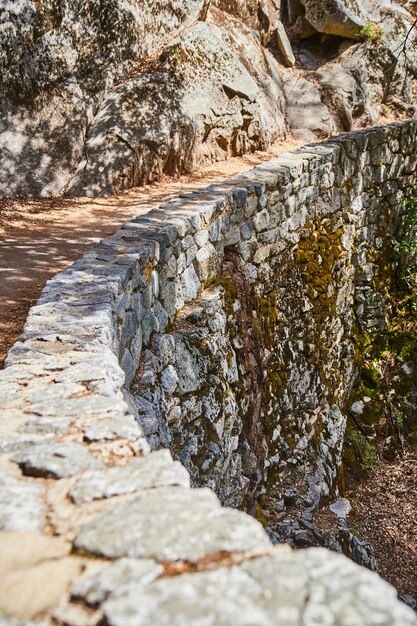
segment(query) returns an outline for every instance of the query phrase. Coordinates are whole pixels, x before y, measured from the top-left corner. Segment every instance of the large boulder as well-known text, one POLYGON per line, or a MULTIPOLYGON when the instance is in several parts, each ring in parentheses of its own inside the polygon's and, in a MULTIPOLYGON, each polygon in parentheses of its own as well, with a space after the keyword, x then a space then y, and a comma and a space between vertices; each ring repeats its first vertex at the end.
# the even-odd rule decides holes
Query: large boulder
POLYGON ((393 3, 390 7, 374 6, 370 14, 382 27, 380 42, 365 42, 351 45, 335 59, 323 65, 315 72, 314 77, 320 84, 324 100, 331 105, 344 131, 354 128, 378 123, 384 105, 389 105, 393 112, 413 114, 413 105, 416 101, 417 51, 415 44, 415 34, 411 30, 410 15, 401 7, 393 3), (409 34, 405 49, 402 48, 409 34))
POLYGON ((319 32, 349 38, 358 38, 362 29, 366 23, 366 17, 362 7, 362 3, 357 0, 302 0, 305 7, 305 16, 309 23, 319 32))
POLYGON ((296 76, 290 72, 282 76, 286 104, 286 113, 288 125, 296 137, 326 137, 336 130, 336 125, 328 107, 322 102, 322 98, 320 90, 314 82, 300 76, 296 76), (302 134, 300 131, 310 130, 314 135, 306 133, 302 134))
POLYGON ((261 48, 257 35, 239 21, 229 17, 225 27, 223 13, 215 9, 210 12, 207 22, 199 22, 175 38, 163 51, 156 71, 146 71, 119 85, 108 94, 90 128, 85 146, 85 158, 79 165, 68 187, 68 193, 75 195, 97 195, 155 180, 163 173, 176 174, 231 156, 265 148, 284 132, 284 103, 277 72, 277 64, 271 54, 261 48))
POLYGON ((85 134, 105 95, 136 66, 156 53, 166 40, 204 15, 208 5, 207 0, 182 0, 174 3, 169 0, 160 0, 156 3, 140 0, 46 0, 42 2, 26 0, 2 3, 0 21, 0 194, 41 196, 58 194, 63 190, 83 154, 85 134))

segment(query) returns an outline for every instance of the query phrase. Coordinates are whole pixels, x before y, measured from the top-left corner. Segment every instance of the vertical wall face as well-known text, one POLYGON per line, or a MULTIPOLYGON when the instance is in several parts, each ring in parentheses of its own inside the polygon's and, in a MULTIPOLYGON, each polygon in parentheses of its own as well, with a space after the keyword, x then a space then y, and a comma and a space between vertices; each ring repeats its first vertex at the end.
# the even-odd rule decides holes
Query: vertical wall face
POLYGON ((395 127, 350 135, 328 144, 280 157, 266 166, 257 168, 258 185, 248 190, 236 190, 225 213, 191 239, 186 238, 177 260, 190 259, 189 274, 196 268, 195 278, 204 286, 199 296, 185 308, 180 307, 169 333, 157 333, 144 353, 133 388, 140 419, 152 447, 169 446, 190 472, 195 484, 211 486, 226 504, 248 508, 262 491, 279 498, 286 494, 304 498, 308 506, 331 494, 335 487, 346 422, 344 408, 356 376, 358 338, 362 332, 383 328, 387 311, 386 289, 392 277, 392 240, 405 195, 413 191, 415 162, 411 125, 404 134, 395 127))

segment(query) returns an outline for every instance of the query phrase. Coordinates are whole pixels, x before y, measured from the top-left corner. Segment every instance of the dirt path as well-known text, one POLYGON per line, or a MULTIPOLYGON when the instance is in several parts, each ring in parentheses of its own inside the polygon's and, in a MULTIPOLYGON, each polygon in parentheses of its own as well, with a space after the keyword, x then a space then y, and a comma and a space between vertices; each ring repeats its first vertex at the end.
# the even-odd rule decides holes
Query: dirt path
POLYGON ((184 176, 177 180, 167 179, 151 186, 133 189, 106 199, 54 199, 30 201, 0 199, 0 369, 3 365, 7 352, 20 335, 29 309, 37 300, 48 278, 67 267, 104 237, 113 234, 123 223, 156 207, 179 194, 216 182, 220 182, 237 173, 247 170, 281 152, 294 149, 302 143, 290 140, 284 143, 277 143, 266 152, 259 152, 212 165, 190 176, 184 176))

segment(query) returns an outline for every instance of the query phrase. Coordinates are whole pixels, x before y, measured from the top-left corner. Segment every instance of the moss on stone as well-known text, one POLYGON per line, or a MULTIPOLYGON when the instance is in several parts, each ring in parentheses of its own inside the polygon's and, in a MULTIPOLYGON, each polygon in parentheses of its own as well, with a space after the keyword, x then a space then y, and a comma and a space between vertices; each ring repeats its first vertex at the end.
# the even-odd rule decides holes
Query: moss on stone
MULTIPOLYGON (((395 230, 395 216, 387 205, 381 204, 381 217, 376 228, 376 234, 384 239, 384 246, 367 250, 367 256, 374 266, 372 286, 375 291, 384 294, 386 305, 386 328, 372 332, 364 332, 357 328, 354 338, 356 345, 356 359, 359 375, 346 406, 348 411, 355 402, 363 401, 362 410, 348 424, 344 453, 344 465, 347 471, 357 476, 372 465, 370 456, 365 454, 368 450, 363 441, 372 446, 374 441, 379 441, 384 456, 391 459, 401 446, 403 437, 413 444, 417 443, 417 419, 414 408, 417 401, 417 384, 415 380, 417 369, 417 315, 413 304, 415 297, 414 293, 405 292, 399 270, 403 262, 395 250, 402 250, 401 241, 387 240, 386 234, 395 230)), ((401 222, 396 232, 401 233, 401 222)), ((345 477, 341 477, 341 487, 345 477)))

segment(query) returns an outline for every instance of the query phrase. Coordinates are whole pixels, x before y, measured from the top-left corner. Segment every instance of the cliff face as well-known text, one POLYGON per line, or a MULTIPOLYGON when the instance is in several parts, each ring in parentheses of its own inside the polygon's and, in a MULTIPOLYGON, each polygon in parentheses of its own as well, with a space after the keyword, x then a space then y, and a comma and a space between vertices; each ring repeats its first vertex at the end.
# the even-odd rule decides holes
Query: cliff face
POLYGON ((386 104, 402 114, 411 112, 415 66, 414 33, 409 33, 406 55, 399 52, 411 24, 411 16, 398 4, 368 3, 361 10, 342 2, 330 2, 323 21, 321 3, 271 0, 193 0, 146 2, 118 0, 85 2, 52 0, 40 3, 28 0, 7 3, 0 18, 0 194, 7 195, 49 196, 65 192, 75 195, 100 195, 156 179, 164 173, 173 174, 190 171, 204 164, 266 147, 290 129, 301 137, 312 138, 376 122, 386 104), (286 55, 290 44, 282 39, 281 19, 285 20, 294 45, 296 69, 287 71, 278 52, 277 39, 286 55))

